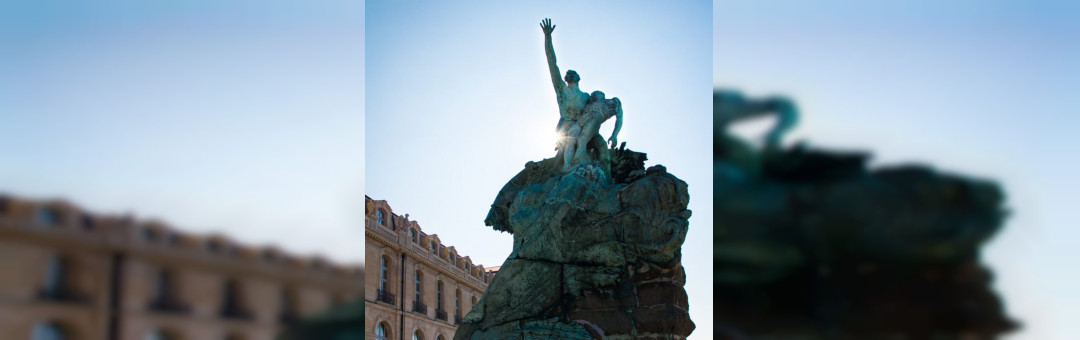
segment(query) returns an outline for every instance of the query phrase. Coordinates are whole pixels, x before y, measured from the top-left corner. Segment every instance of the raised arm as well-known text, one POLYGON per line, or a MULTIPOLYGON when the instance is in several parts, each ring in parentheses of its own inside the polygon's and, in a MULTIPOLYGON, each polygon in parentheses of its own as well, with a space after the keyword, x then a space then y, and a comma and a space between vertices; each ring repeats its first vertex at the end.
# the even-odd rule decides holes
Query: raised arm
POLYGON ((540 23, 545 36, 545 51, 552 80, 557 95, 561 95, 566 85, 565 81, 561 78, 559 69, 556 64, 556 58, 553 47, 551 34, 556 26, 551 24, 551 19, 547 18, 540 23))

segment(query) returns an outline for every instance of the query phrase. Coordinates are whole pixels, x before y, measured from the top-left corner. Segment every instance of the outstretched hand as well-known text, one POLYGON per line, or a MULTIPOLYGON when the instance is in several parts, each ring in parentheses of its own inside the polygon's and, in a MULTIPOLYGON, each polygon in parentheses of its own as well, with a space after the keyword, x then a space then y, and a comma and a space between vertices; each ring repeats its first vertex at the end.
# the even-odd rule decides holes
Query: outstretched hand
POLYGON ((556 26, 551 24, 551 20, 550 18, 546 18, 541 21, 540 25, 545 35, 551 35, 555 27, 556 26))

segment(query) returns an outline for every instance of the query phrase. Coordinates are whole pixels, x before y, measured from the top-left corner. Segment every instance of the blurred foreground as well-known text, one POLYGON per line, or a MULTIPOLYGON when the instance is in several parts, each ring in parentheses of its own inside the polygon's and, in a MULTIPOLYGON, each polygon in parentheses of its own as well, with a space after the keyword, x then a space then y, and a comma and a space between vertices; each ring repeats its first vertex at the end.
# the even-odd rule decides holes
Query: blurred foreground
POLYGON ((790 148, 781 147, 782 134, 793 126, 798 114, 792 102, 782 98, 746 99, 736 92, 716 90, 714 113, 718 125, 714 152, 715 220, 714 253, 715 335, 721 339, 992 339, 1019 326, 1005 315, 1001 300, 991 288, 992 273, 980 262, 980 249, 1000 228, 1006 215, 1003 208, 1004 192, 992 182, 939 172, 926 165, 905 165, 868 169, 869 154, 821 150, 800 145, 790 148), (759 150, 727 132, 727 124, 741 118, 771 112, 779 116, 777 127, 766 136, 765 148, 759 150))
POLYGON ((304 318, 319 315, 313 320, 327 320, 324 310, 348 305, 362 295, 363 265, 336 265, 320 257, 299 257, 272 247, 255 247, 236 243, 221 235, 202 236, 183 233, 156 221, 139 221, 129 216, 103 216, 90 213, 64 201, 29 201, 0 194, 0 339, 192 339, 269 340, 304 318))

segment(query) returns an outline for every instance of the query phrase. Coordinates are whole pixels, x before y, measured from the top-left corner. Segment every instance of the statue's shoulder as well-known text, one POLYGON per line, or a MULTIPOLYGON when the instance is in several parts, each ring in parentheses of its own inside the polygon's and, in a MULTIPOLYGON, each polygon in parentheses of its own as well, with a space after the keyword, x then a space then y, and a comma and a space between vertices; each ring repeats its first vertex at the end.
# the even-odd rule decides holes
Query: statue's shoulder
POLYGON ((618 97, 614 97, 609 99, 605 100, 605 104, 608 108, 613 110, 617 108, 621 107, 621 102, 618 97))

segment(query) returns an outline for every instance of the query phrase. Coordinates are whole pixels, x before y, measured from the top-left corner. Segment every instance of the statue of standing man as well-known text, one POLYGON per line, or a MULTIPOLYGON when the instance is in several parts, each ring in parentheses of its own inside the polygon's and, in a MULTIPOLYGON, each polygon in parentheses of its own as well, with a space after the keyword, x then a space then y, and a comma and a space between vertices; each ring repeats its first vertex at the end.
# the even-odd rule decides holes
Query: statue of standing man
MULTIPOLYGON (((587 157, 587 148, 591 140, 599 134, 599 128, 602 123, 613 116, 617 118, 612 136, 607 141, 613 149, 617 143, 617 136, 622 126, 622 115, 621 102, 616 98, 606 99, 601 91, 595 91, 590 95, 580 90, 578 85, 580 77, 575 70, 567 70, 564 78, 560 78, 560 71, 557 65, 552 43, 551 35, 555 27, 549 19, 543 19, 540 25, 545 35, 545 50, 549 68, 555 90, 560 113, 560 118, 557 128, 560 139, 558 147, 563 153, 564 164, 563 171, 568 171, 572 165, 585 161, 587 157)), ((603 143, 601 138, 600 146, 596 146, 600 152, 606 152, 607 145, 603 143)))

